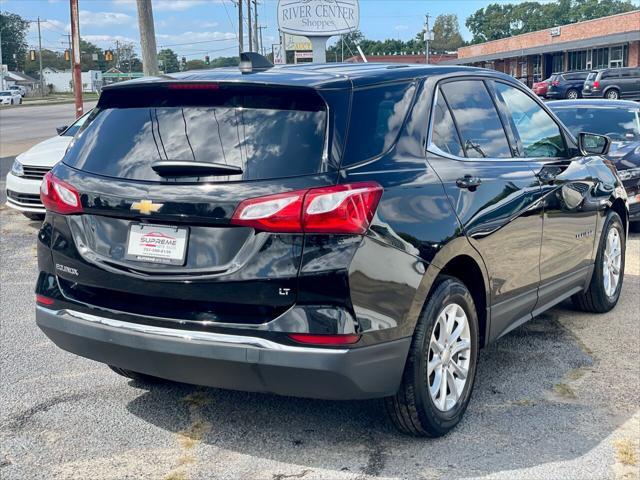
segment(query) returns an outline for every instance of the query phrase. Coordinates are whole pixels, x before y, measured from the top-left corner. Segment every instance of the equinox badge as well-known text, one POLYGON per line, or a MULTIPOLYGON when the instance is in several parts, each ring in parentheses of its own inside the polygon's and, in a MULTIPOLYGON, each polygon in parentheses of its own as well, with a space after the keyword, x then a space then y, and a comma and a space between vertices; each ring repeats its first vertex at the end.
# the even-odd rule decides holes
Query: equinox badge
POLYGON ((133 202, 130 209, 139 211, 141 214, 148 215, 156 212, 160 210, 164 204, 155 204, 150 200, 141 200, 138 202, 133 202))

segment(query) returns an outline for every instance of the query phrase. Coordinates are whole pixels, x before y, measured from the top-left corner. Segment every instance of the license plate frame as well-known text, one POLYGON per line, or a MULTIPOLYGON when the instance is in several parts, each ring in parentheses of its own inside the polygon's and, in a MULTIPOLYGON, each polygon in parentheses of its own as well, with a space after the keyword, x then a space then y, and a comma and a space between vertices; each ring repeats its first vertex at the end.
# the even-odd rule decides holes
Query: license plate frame
POLYGON ((127 237, 125 259, 131 261, 152 264, 180 266, 184 266, 186 261, 190 232, 189 227, 182 227, 170 225, 161 225, 141 223, 132 223, 129 227, 127 237))

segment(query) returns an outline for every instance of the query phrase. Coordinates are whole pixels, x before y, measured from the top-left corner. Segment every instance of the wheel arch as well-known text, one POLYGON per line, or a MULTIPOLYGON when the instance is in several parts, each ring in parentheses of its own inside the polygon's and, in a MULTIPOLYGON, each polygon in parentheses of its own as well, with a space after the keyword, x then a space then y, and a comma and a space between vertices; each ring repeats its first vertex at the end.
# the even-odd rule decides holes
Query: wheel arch
POLYGON ((629 224, 628 211, 625 203, 622 198, 616 198, 612 203, 610 209, 616 212, 620 217, 623 223, 623 227, 625 231, 625 236, 629 235, 628 234, 628 230, 629 224))
POLYGON ((489 279, 484 262, 477 251, 473 248, 465 237, 461 236, 442 249, 427 269, 412 305, 412 326, 414 330, 418 319, 432 292, 443 276, 453 276, 462 282, 470 292, 476 306, 479 325, 479 344, 482 348, 488 343, 490 318, 489 309, 490 304, 489 279))

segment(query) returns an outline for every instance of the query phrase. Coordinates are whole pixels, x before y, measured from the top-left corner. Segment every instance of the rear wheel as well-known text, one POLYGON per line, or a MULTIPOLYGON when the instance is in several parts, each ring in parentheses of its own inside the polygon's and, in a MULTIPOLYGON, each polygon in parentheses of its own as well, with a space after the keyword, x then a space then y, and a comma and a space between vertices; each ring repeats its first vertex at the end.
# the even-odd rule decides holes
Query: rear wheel
POLYGON ((614 100, 620 99, 619 98, 619 94, 618 90, 614 89, 611 89, 607 91, 606 95, 605 95, 607 99, 614 100))
POLYGON ((110 365, 109 364, 109 368, 117 374, 127 378, 132 379, 138 382, 148 384, 159 383, 166 382, 163 379, 149 375, 133 371, 110 365))
POLYGON ((394 425, 401 431, 410 435, 436 437, 446 434, 459 423, 469 403, 475 377, 478 347, 478 321, 474 302, 467 288, 457 278, 443 277, 429 298, 416 327, 400 387, 396 395, 385 400, 387 411, 394 425))
POLYGON ((579 98, 579 94, 578 90, 574 89, 569 89, 567 92, 565 97, 568 99, 577 99, 579 98))
POLYGON ((613 211, 609 211, 603 229, 593 274, 587 291, 577 294, 572 297, 574 305, 580 310, 597 313, 608 312, 616 306, 621 292, 624 274, 625 248, 625 231, 619 215, 613 211))

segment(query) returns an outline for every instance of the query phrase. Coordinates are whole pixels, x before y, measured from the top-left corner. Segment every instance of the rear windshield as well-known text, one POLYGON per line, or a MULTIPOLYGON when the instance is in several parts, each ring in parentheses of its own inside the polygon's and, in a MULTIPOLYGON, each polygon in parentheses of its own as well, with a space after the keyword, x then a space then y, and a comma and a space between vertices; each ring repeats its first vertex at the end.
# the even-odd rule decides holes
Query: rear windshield
POLYGON ((592 72, 588 74, 587 81, 594 81, 596 78, 598 74, 598 72, 592 72))
POLYGON ((133 93, 105 91, 97 108, 81 131, 63 161, 69 165, 88 172, 112 177, 150 181, 167 181, 150 167, 154 162, 166 160, 208 162, 239 167, 244 171, 241 175, 215 176, 216 181, 254 180, 295 176, 318 173, 327 169, 324 159, 327 117, 325 104, 317 94, 309 91, 267 92, 245 87, 215 87, 189 90, 165 87, 133 93))

